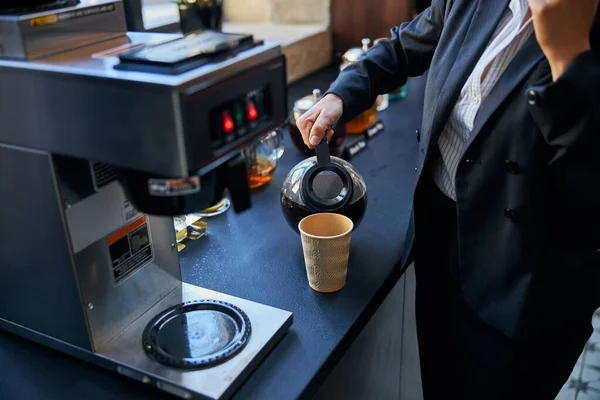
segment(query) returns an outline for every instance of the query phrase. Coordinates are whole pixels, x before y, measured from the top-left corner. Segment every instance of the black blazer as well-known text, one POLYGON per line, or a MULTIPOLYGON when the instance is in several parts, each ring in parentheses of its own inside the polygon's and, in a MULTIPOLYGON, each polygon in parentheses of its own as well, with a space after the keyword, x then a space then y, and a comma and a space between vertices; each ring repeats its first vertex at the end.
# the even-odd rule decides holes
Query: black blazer
MULTIPOLYGON (((553 84, 549 65, 533 34, 526 42, 481 107, 474 124, 472 140, 462 158, 456 177, 459 259, 458 275, 466 302, 482 319, 511 337, 517 336, 542 319, 560 318, 574 312, 591 314, 600 304, 600 126, 600 58, 596 46, 598 35, 596 26, 592 35, 593 50, 581 55, 557 82, 553 84), (551 316, 546 310, 553 307, 551 316)), ((486 47, 510 0, 437 0, 412 22, 393 29, 391 38, 382 41, 368 51, 365 58, 344 70, 328 91, 340 96, 344 103, 344 114, 340 123, 344 123, 373 104, 377 95, 389 92, 405 83, 407 77, 428 73, 419 151, 418 180, 407 248, 407 262, 411 261, 410 251, 414 241, 428 240, 414 235, 414 224, 419 224, 419 195, 423 184, 422 171, 428 169, 437 156, 437 140, 466 81, 486 47)))

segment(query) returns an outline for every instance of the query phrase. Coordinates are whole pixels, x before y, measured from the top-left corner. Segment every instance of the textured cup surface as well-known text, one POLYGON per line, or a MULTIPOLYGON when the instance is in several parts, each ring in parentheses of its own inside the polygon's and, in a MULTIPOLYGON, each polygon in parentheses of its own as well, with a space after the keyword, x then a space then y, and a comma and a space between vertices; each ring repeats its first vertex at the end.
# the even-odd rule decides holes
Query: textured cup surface
POLYGON ((328 213, 312 214, 300 221, 298 226, 300 231, 306 268, 309 284, 315 291, 328 293, 338 291, 345 286, 353 225, 352 220, 340 214, 328 213))

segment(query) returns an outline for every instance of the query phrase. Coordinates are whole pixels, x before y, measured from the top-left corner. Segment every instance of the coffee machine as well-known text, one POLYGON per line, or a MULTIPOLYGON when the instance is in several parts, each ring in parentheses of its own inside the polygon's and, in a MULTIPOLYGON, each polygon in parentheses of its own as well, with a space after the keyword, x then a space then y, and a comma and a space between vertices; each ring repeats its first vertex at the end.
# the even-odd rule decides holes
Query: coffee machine
POLYGON ((10 1, 0 6, 0 329, 22 336, 185 399, 219 399, 229 397, 251 371, 286 332, 292 323, 292 313, 182 282, 172 216, 198 211, 217 203, 227 189, 237 213, 251 207, 245 166, 239 152, 284 122, 287 114, 285 60, 278 45, 258 41, 250 36, 207 31, 185 35, 127 32, 122 2, 118 0, 57 0, 20 2, 10 1))

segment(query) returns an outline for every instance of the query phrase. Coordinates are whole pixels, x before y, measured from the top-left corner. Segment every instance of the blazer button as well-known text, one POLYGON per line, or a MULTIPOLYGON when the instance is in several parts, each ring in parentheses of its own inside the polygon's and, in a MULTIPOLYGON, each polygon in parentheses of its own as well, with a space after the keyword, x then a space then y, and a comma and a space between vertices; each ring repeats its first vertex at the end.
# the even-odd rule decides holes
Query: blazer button
POLYGON ((507 172, 513 174, 515 174, 519 173, 519 167, 517 163, 517 162, 510 160, 505 160, 505 167, 507 172))
POLYGON ((420 142, 421 137, 421 133, 419 129, 417 129, 416 132, 416 136, 417 142, 420 142))
POLYGON ((514 221, 516 216, 515 210, 514 210, 510 208, 505 208, 504 213, 506 218, 512 221, 514 221))
POLYGON ((529 90, 527 94, 527 99, 529 104, 532 105, 536 105, 538 101, 538 93, 534 90, 529 90))

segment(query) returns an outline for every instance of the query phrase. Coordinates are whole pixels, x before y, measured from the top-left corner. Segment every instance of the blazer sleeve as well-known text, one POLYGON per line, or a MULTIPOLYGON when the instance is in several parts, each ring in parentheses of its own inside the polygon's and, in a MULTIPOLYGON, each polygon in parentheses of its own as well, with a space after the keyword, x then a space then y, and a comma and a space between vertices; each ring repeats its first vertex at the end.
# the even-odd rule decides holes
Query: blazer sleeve
MULTIPOLYGON (((597 227, 600 222, 600 190, 597 186, 600 175, 600 54, 597 48, 580 55, 556 82, 539 87, 530 87, 527 93, 527 100, 530 111, 550 149, 549 158, 549 168, 558 202, 561 204, 559 212, 563 217, 575 221, 585 221, 589 231, 585 240, 600 241, 600 236, 597 227), (584 219, 579 218, 581 213, 587 213, 584 219)), ((576 230, 585 230, 584 226, 579 226, 576 230)))
POLYGON ((443 28, 445 16, 451 4, 451 0, 434 0, 431 6, 412 21, 393 28, 391 32, 391 37, 380 41, 368 51, 363 58, 344 69, 327 92, 338 95, 344 102, 344 113, 339 123, 343 124, 373 105, 378 95, 388 93, 402 86, 410 76, 419 76, 426 72, 429 67, 443 28))
MULTIPOLYGON (((600 117, 600 53, 593 49, 578 56, 575 60, 556 82, 530 88, 526 94, 531 113, 541 130, 545 140, 553 150, 552 165, 567 157, 583 155, 585 151, 590 150, 587 146, 600 144, 600 128, 598 124, 600 117)), ((599 152, 600 148, 596 147, 594 153, 599 152)))

